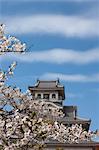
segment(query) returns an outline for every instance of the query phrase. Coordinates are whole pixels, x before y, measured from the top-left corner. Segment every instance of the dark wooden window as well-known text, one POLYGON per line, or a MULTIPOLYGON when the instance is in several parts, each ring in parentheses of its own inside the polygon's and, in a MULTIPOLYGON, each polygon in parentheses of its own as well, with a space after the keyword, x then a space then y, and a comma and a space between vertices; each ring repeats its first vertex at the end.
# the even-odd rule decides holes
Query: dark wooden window
POLYGON ((41 99, 41 94, 38 94, 37 97, 39 99, 41 99))
POLYGON ((49 99, 49 94, 44 94, 43 97, 45 99, 49 99))
POLYGON ((52 94, 52 98, 55 99, 56 99, 56 94, 52 94))

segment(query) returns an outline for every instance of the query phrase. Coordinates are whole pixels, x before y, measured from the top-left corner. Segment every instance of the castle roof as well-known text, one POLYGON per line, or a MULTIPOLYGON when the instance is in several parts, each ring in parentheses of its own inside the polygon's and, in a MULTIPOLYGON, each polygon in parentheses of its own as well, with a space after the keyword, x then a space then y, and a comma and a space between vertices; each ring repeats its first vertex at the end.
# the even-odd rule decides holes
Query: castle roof
POLYGON ((59 91, 59 94, 60 92, 63 97, 64 100, 65 98, 64 86, 60 84, 59 80, 54 80, 50 81, 46 80, 37 80, 37 82, 34 86, 30 86, 28 87, 30 91, 59 91))
POLYGON ((37 83, 33 86, 29 87, 32 88, 36 88, 43 89, 47 89, 54 88, 52 89, 59 88, 64 88, 64 86, 60 84, 59 80, 54 80, 56 81, 52 80, 54 81, 49 81, 45 80, 47 81, 43 80, 45 81, 41 80, 37 80, 37 83))

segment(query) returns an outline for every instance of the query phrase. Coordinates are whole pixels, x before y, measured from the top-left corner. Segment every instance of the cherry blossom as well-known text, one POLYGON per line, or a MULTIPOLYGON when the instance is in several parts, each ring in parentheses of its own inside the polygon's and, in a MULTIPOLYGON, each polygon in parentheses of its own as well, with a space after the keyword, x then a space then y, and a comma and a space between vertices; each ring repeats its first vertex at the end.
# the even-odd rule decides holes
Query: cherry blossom
MULTIPOLYGON (((23 93, 19 88, 6 85, 5 81, 7 81, 9 77, 13 75, 14 70, 17 64, 16 62, 13 62, 9 67, 7 71, 0 70, 0 123, 0 149, 5 150, 21 150, 25 148, 28 150, 31 146, 34 150, 40 149, 38 148, 42 149, 47 142, 56 140, 55 141, 63 143, 78 143, 91 141, 92 137, 96 136, 96 132, 87 131, 83 129, 82 125, 74 124, 70 126, 63 125, 63 124, 58 122, 58 118, 63 118, 64 116, 63 111, 58 108, 53 106, 51 107, 46 101, 42 100, 36 101, 38 100, 32 100, 32 96, 29 92, 23 93), (12 108, 12 110, 8 112, 9 111, 4 111, 5 104, 6 105, 10 105, 12 108)), ((22 44, 17 38, 9 36, 8 37, 4 35, 4 26, 2 23, 0 26, 0 55, 1 55, 8 52, 20 52, 20 53, 24 52, 26 48, 25 44, 22 44)))
POLYGON ((25 51, 26 50, 26 46, 25 43, 21 43, 20 40, 19 41, 16 37, 10 36, 8 36, 8 37, 4 35, 4 29, 5 27, 2 23, 0 26, 0 55, 1 55, 7 52, 20 52, 21 53, 25 51))

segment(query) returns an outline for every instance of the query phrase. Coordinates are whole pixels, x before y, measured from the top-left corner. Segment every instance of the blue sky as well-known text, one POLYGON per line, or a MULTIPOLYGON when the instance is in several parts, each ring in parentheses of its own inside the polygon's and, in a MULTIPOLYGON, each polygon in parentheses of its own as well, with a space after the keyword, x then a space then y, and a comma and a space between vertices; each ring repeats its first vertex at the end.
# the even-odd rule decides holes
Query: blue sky
POLYGON ((28 86, 33 85, 36 81, 37 78, 41 79, 50 80, 48 79, 54 80, 59 78, 61 82, 65 87, 66 99, 64 105, 78 105, 78 115, 83 118, 87 118, 92 120, 91 129, 99 129, 99 8, 99 0, 45 0, 28 0, 30 1, 24 0, 0 0, 0 21, 6 24, 6 33, 15 36, 27 44, 27 49, 28 53, 19 56, 19 55, 12 54, 0 57, 0 67, 6 70, 10 64, 13 60, 17 60, 18 64, 13 77, 6 83, 15 86, 19 86, 23 91, 27 90, 28 86))

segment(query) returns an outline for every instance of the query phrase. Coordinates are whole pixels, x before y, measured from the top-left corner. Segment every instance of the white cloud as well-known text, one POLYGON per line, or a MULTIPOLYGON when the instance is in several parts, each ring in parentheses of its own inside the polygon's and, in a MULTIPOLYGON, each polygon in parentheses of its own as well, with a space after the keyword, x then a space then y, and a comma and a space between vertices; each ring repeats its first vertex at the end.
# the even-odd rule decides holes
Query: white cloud
POLYGON ((55 79, 59 78, 61 80, 69 82, 83 82, 81 83, 86 82, 99 82, 99 73, 97 74, 90 75, 76 74, 68 74, 54 73, 46 73, 40 76, 42 77, 39 78, 44 79, 55 79))
POLYGON ((99 31, 98 29, 99 25, 99 21, 98 19, 90 18, 84 18, 80 16, 74 16, 56 15, 33 15, 31 16, 20 16, 4 17, 2 18, 4 22, 7 26, 7 32, 17 34, 29 34, 34 33, 51 34, 59 34, 68 37, 82 37, 99 36, 99 31))
POLYGON ((99 49, 97 49, 99 48, 85 51, 78 51, 67 49, 56 49, 41 51, 35 51, 26 53, 22 55, 18 54, 7 54, 3 56, 0 57, 0 59, 1 61, 6 60, 15 60, 23 62, 29 62, 27 63, 37 62, 50 63, 61 64, 68 63, 80 65, 80 64, 84 65, 83 64, 95 63, 99 63, 99 49))

